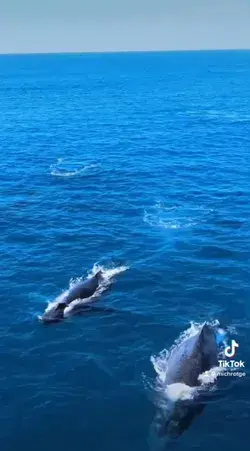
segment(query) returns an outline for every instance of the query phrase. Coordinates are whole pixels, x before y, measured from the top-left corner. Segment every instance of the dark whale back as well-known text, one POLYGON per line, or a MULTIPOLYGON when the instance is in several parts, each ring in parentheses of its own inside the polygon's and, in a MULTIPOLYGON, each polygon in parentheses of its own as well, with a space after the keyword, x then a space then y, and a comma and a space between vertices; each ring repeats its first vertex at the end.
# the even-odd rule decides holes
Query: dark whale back
POLYGON ((175 348, 170 356, 168 363, 168 371, 166 377, 166 384, 183 383, 191 387, 196 386, 200 383, 198 381, 199 375, 215 366, 217 362, 217 351, 216 336, 214 331, 211 326, 204 324, 200 332, 193 336, 188 338, 175 348))
POLYGON ((68 305, 72 302, 77 299, 84 299, 93 296, 99 285, 101 275, 102 274, 98 273, 97 274, 90 278, 84 281, 79 282, 70 289, 65 298, 63 302, 68 305))

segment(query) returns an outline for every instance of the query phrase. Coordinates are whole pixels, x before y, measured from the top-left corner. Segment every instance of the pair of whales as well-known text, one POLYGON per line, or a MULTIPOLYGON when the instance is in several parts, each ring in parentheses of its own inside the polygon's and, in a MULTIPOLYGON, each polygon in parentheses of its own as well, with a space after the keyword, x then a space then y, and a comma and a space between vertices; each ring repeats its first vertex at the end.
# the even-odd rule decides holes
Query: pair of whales
MULTIPOLYGON (((219 330, 206 323, 204 323, 198 333, 187 338, 173 349, 168 360, 168 368, 163 386, 172 387, 184 384, 188 388, 197 387, 201 384, 199 378, 201 374, 212 369, 218 365, 218 356, 219 346, 223 340, 223 333, 220 338, 219 330)), ((205 406, 204 403, 196 403, 191 399, 187 401, 179 400, 171 404, 170 409, 165 410, 164 407, 157 415, 158 420, 157 431, 158 437, 177 437, 183 433, 191 424, 195 418, 202 412, 205 406)), ((103 279, 103 275, 102 271, 98 271, 95 275, 88 279, 77 283, 71 288, 43 315, 42 320, 45 323, 59 321, 64 318, 64 311, 74 300, 81 299, 87 299, 86 303, 81 307, 89 311, 89 304, 88 299, 95 294, 103 279)))
POLYGON ((196 417, 201 414, 205 407, 205 403, 201 401, 201 391, 199 395, 199 389, 202 383, 200 379, 200 375, 209 371, 218 366, 218 355, 220 347, 224 342, 226 332, 220 327, 216 328, 205 322, 199 331, 195 334, 183 340, 179 345, 174 348, 169 357, 168 362, 168 367, 165 378, 164 387, 172 388, 173 391, 184 387, 190 392, 196 392, 196 399, 192 396, 176 399, 168 402, 167 409, 166 405, 158 411, 155 427, 158 437, 177 438, 188 428, 196 417))
MULTIPOLYGON (((72 287, 62 296, 58 302, 55 302, 53 306, 46 310, 44 314, 41 319, 45 323, 56 322, 62 320, 64 316, 65 309, 74 301, 79 299, 81 300, 91 298, 95 294, 99 287, 103 279, 103 275, 102 271, 98 271, 95 275, 90 278, 83 281, 78 282, 72 287)), ((85 305, 81 306, 82 311, 89 308, 89 304, 87 301, 85 305)))

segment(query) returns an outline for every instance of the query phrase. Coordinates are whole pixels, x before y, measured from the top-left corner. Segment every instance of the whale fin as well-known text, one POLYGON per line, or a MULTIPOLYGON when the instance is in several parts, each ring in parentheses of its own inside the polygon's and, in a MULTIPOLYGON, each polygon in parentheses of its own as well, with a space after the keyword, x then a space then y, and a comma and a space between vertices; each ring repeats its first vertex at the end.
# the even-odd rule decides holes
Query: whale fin
POLYGON ((102 281, 103 276, 103 272, 104 271, 100 270, 93 276, 98 280, 98 283, 101 279, 102 281))
POLYGON ((206 371, 217 365, 217 347, 216 334, 214 330, 211 326, 206 323, 204 323, 200 332, 199 341, 200 350, 201 350, 203 357, 203 371, 206 371))
POLYGON ((65 302, 59 302, 57 308, 59 310, 63 310, 66 306, 67 308, 67 303, 65 302))

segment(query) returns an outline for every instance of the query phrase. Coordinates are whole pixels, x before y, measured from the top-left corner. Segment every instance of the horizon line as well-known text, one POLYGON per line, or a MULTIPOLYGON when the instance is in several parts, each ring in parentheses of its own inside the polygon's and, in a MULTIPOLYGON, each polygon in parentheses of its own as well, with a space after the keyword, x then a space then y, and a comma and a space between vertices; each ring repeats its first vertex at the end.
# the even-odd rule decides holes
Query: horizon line
POLYGON ((42 55, 78 55, 101 54, 113 54, 136 53, 176 53, 199 52, 218 52, 227 51, 231 52, 244 51, 250 51, 250 47, 242 48, 226 48, 215 48, 193 49, 166 49, 144 50, 102 50, 68 51, 39 51, 35 52, 31 51, 23 52, 0 52, 0 56, 24 56, 31 55, 29 56, 42 55))

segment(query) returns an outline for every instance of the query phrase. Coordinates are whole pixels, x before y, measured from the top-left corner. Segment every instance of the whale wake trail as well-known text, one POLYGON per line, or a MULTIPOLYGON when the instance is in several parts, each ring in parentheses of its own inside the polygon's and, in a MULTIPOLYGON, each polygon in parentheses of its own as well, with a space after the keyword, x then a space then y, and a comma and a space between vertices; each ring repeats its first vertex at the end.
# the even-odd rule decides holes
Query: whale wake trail
POLYGON ((52 176, 61 177, 73 177, 86 175, 91 174, 97 170, 99 167, 100 169, 100 164, 98 163, 83 164, 82 162, 76 161, 66 161, 62 158, 59 158, 56 163, 51 165, 50 168, 50 173, 52 176))
POLYGON ((184 204, 168 206, 163 202, 157 202, 154 206, 144 211, 143 221, 147 224, 152 227, 168 229, 184 229, 196 226, 197 225, 206 222, 212 212, 213 214, 213 209, 200 205, 187 206, 184 204))

